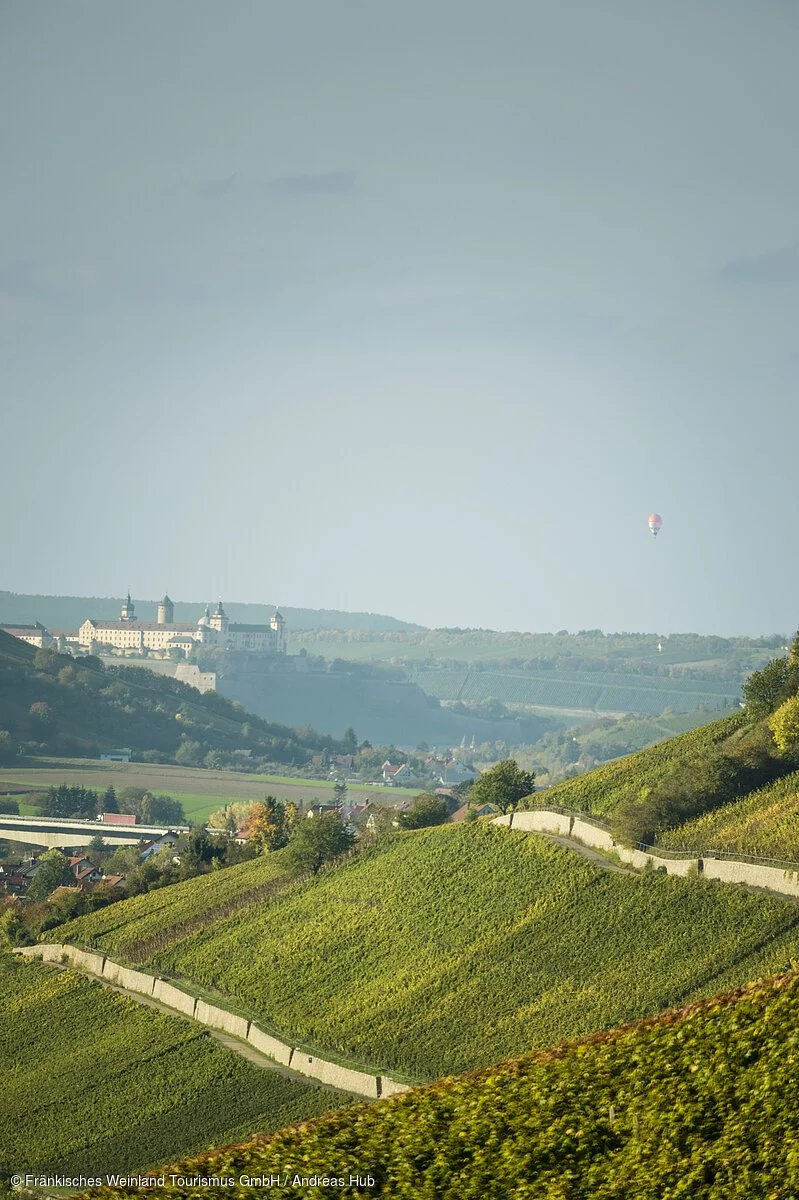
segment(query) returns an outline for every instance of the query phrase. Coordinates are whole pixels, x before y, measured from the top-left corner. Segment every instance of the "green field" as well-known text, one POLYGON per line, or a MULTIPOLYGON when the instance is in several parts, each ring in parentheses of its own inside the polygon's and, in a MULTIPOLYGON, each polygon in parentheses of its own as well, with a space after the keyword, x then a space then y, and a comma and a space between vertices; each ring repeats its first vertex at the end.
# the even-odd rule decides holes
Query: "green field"
POLYGON ((61 927, 59 936, 194 982, 226 998, 292 1042, 306 1043, 372 1066, 427 1079, 477 1066, 567 1037, 610 1027, 783 967, 799 954, 799 909, 790 901, 693 879, 611 874, 540 838, 477 822, 399 835, 310 880, 280 890, 282 852, 115 905, 61 927))
MULTIPOLYGON (((0 792, 11 792, 17 787, 46 789, 61 783, 78 784, 101 791, 111 784, 118 791, 126 787, 139 787, 160 794, 167 794, 182 802, 190 823, 204 823, 210 813, 232 801, 259 800, 269 793, 280 799, 306 805, 328 801, 334 783, 330 780, 300 780, 296 778, 229 771, 217 771, 177 766, 111 762, 94 759, 50 759, 0 769, 0 792)), ((350 798, 362 803, 369 799, 391 804, 395 798, 414 796, 421 790, 377 785, 347 784, 350 798)))
MULTIPOLYGON (((799 1019, 799 981, 793 972, 783 978, 584 1043, 568 1045, 437 1084, 382 1103, 330 1114, 308 1126, 186 1162, 171 1170, 183 1177, 281 1176, 268 1195, 298 1200, 311 1196, 392 1197, 398 1200, 583 1200, 786 1200, 799 1194, 799 1107, 791 1101, 799 1082, 795 1049, 799 1019), (335 1190, 294 1185, 293 1179, 320 1173, 342 1180, 335 1190)), ((167 1180, 165 1187, 154 1190, 114 1189, 111 1196, 186 1197, 190 1191, 167 1180)), ((244 1189, 223 1184, 202 1189, 207 1200, 240 1200, 244 1189)))
POLYGON ((196 1023, 162 1014, 72 972, 0 957, 0 1060, 3 1064, 3 1103, 0 1118, 0 1161, 16 1172, 91 1174, 138 1170, 170 1158, 312 1117, 352 1099, 250 1064, 219 1043, 196 1023))

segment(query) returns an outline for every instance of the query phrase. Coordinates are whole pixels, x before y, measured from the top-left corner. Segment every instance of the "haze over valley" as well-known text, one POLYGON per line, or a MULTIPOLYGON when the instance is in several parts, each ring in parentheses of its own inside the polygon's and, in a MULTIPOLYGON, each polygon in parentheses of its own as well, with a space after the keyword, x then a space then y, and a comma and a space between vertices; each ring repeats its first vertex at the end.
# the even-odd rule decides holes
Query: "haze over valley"
POLYGON ((0 357, 4 506, 0 540, 0 1200, 366 1199, 763 1200, 799 1195, 796 1025, 799 1012, 799 562, 796 545, 799 8, 782 0, 677 0, 673 5, 506 0, 372 5, 364 0, 149 0, 0 6, 0 357))

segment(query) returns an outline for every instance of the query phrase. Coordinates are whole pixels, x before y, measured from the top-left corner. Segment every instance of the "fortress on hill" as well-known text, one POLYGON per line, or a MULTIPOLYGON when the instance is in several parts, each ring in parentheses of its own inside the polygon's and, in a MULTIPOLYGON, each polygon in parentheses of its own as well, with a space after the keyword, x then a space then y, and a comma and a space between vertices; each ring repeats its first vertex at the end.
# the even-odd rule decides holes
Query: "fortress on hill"
POLYGON ((177 652, 187 656, 197 644, 215 646, 225 649, 255 653, 286 654, 285 620, 279 611, 275 611, 267 625, 230 622, 220 600, 211 612, 209 605, 196 622, 175 622, 173 603, 167 595, 159 602, 156 621, 143 621, 136 617, 134 605, 128 593, 117 620, 86 619, 77 631, 77 645, 91 652, 101 651, 105 647, 136 653, 148 651, 164 654, 177 652))

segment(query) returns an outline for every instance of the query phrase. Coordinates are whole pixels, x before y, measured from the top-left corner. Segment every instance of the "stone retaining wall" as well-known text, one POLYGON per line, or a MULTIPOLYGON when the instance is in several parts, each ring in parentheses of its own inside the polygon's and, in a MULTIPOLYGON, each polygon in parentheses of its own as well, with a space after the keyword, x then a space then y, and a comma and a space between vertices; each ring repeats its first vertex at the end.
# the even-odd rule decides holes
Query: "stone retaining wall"
POLYGON ((59 944, 44 944, 28 947, 14 948, 14 953, 18 954, 27 958, 36 958, 46 962, 60 962, 62 958, 69 948, 59 944))
POLYGON ((749 863, 726 859, 703 858, 702 874, 708 878, 713 878, 730 883, 743 883, 792 896, 799 896, 799 880, 796 872, 754 863, 749 863))
POLYGON ((383 1098, 396 1094, 411 1090, 411 1085, 401 1083, 392 1079, 385 1075, 379 1077, 380 1095, 383 1098))
POLYGON ((193 1019, 197 1002, 195 997, 188 994, 161 979, 155 979, 152 995, 154 999, 172 1008, 193 1019))
POLYGON ((255 1049, 285 1066, 290 1066, 294 1049, 259 1029, 254 1023, 250 1023, 247 1040, 255 1049))
POLYGON ((292 1056, 292 1069, 316 1079, 330 1086, 376 1099, 380 1097, 379 1077, 341 1066, 331 1062, 305 1054, 301 1051, 295 1050, 292 1056))
POLYGON ((247 1042, 261 1053, 297 1073, 350 1093, 372 1099, 409 1090, 409 1086, 390 1079, 351 1069, 296 1050, 264 1032, 247 1019, 195 998, 164 980, 129 968, 67 944, 39 944, 35 946, 14 949, 16 954, 49 962, 67 962, 76 969, 100 976, 104 982, 153 998, 208 1027, 222 1030, 247 1042))
MULTIPOLYGON (((149 996, 152 995, 155 981, 152 975, 126 968, 106 958, 104 964, 102 975, 104 980, 108 982, 134 992, 149 996)), ((75 963, 75 955, 81 951, 71 950, 70 961, 75 963)))
POLYGON ((102 976, 105 962, 105 956, 73 948, 67 948, 65 947, 61 950, 69 949, 69 957, 71 965, 77 970, 98 976, 102 976))
POLYGON ((196 1005, 194 1013, 194 1019, 211 1028, 219 1029, 246 1041, 250 1022, 246 1019, 198 999, 196 1005))
POLYGON ((492 823, 514 829, 570 836, 576 841, 590 848, 615 853, 620 860, 638 869, 663 869, 668 875, 684 877, 691 873, 730 883, 737 883, 766 889, 784 895, 799 897, 799 871, 738 860, 708 857, 664 858, 652 853, 626 847, 616 843, 609 832, 575 816, 571 817, 545 810, 531 810, 496 818, 492 823))

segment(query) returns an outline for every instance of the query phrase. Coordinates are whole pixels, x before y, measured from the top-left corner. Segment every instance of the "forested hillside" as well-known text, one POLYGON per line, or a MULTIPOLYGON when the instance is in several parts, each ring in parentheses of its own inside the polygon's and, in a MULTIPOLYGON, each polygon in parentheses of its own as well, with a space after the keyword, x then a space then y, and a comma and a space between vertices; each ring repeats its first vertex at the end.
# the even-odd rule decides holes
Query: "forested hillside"
POLYGON ((143 669, 105 667, 94 657, 78 659, 34 648, 0 630, 0 762, 14 761, 18 752, 94 756, 104 747, 127 746, 155 761, 175 761, 193 765, 212 764, 218 766, 232 760, 241 770, 271 763, 302 765, 322 750, 343 751, 344 747, 334 739, 304 728, 301 732, 255 716, 213 692, 202 694, 187 685, 143 669))
MULTIPOLYGON (((671 1200, 787 1200, 799 1193, 799 1107, 792 1102, 799 1080, 796 1049, 799 1023, 799 977, 796 972, 662 1016, 646 1023, 527 1056, 378 1103, 327 1116, 305 1126, 173 1166, 169 1170, 182 1177, 281 1176, 269 1195, 289 1198, 389 1196, 409 1200, 516 1200, 521 1196, 538 1200, 671 1200), (315 1175, 335 1178, 334 1186, 301 1184, 315 1175)), ((166 1178, 166 1187, 112 1189, 106 1196, 186 1197, 191 1190, 166 1178)), ((221 1184, 202 1188, 209 1200, 241 1197, 243 1188, 221 1184)))
POLYGON ((49 936, 99 948, 113 957, 176 975, 221 996, 295 1044, 306 1044, 373 1066, 430 1079, 643 1016, 784 967, 799 954, 799 910, 790 901, 692 879, 610 873, 538 837, 477 822, 399 834, 312 879, 280 888, 285 851, 82 917, 49 936), (243 903, 234 901, 237 883, 243 903))

